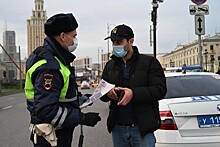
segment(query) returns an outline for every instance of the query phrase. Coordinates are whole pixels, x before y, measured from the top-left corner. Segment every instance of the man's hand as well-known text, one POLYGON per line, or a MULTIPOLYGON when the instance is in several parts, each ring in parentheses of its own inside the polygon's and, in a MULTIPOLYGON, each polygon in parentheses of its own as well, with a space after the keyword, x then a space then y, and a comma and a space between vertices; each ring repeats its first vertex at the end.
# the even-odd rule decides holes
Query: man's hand
POLYGON ((124 95, 121 100, 117 103, 117 105, 126 106, 130 101, 131 103, 131 101, 133 97, 133 91, 131 89, 127 88, 117 87, 117 90, 122 91, 124 91, 124 95))
POLYGON ((118 99, 116 91, 117 91, 117 88, 114 88, 110 90, 107 94, 108 97, 113 100, 117 100, 118 99))

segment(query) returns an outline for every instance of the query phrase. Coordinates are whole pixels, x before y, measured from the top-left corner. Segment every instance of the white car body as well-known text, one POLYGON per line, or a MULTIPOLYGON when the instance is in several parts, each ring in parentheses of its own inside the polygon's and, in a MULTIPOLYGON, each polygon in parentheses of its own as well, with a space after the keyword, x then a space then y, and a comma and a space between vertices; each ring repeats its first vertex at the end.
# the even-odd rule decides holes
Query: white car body
POLYGON ((81 85, 81 89, 90 89, 90 84, 86 81, 82 81, 81 85))
POLYGON ((220 147, 220 76, 216 74, 212 73, 204 72, 186 72, 185 74, 173 72, 174 73, 165 73, 167 80, 167 84, 168 92, 165 98, 159 101, 159 107, 161 118, 161 128, 155 131, 156 141, 156 147, 220 147), (187 94, 193 93, 196 95, 189 95, 181 97, 181 92, 175 94, 179 95, 179 97, 168 97, 177 91, 171 91, 176 89, 174 84, 169 83, 168 78, 177 78, 185 79, 189 80, 185 83, 182 79, 181 82, 176 84, 187 89, 186 83, 195 83, 188 86, 198 85, 193 87, 183 92, 187 94), (217 86, 213 85, 213 87, 209 86, 209 82, 213 81, 217 86), (197 86, 201 90, 196 92, 197 86), (209 91, 214 94, 208 94, 209 91), (193 82, 197 81, 197 83, 193 82))

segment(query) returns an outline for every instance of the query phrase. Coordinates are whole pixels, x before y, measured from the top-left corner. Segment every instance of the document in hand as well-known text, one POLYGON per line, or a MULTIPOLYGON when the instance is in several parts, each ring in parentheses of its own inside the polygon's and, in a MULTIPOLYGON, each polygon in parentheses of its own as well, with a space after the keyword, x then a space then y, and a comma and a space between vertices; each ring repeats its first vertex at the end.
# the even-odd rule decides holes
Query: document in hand
POLYGON ((102 79, 99 83, 99 84, 93 93, 89 98, 88 101, 87 101, 80 106, 81 109, 85 108, 87 106, 95 101, 99 99, 113 88, 116 86, 113 84, 111 84, 102 79))

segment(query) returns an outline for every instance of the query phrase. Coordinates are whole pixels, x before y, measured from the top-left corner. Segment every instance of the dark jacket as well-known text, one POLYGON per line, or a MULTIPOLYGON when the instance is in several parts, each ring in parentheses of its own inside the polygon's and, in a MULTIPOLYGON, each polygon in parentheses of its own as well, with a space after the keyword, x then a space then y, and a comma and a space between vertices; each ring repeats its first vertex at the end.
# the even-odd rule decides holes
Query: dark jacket
POLYGON ((63 77, 60 71, 60 66, 54 56, 58 58, 66 67, 68 67, 71 73, 69 77, 70 78, 67 92, 65 98, 68 99, 74 98, 76 95, 77 88, 75 80, 74 72, 74 68, 70 67, 70 63, 75 59, 75 56, 63 48, 55 39, 47 37, 45 40, 43 48, 46 50, 40 52, 36 57, 35 51, 31 54, 26 63, 27 70, 39 60, 42 59, 46 59, 47 63, 42 65, 36 69, 33 73, 31 78, 34 89, 34 101, 27 100, 27 107, 30 112, 31 118, 31 123, 35 124, 46 123, 50 123, 57 127, 57 126, 65 128, 73 128, 79 124, 81 116, 81 113, 77 101, 65 102, 59 102, 61 91, 64 85, 63 77), (47 74, 53 75, 52 87, 50 90, 46 90, 44 86, 44 75, 47 74))
MULTIPOLYGON (((140 130, 141 135, 143 136, 150 132, 154 132, 156 130, 160 127, 160 118, 158 105, 158 101, 164 98, 167 90, 166 87, 166 81, 163 70, 160 64, 157 59, 151 56, 140 54, 136 46, 133 46, 134 53, 131 59, 132 63, 130 71, 130 88, 133 92, 133 98, 131 102, 133 106, 133 111, 135 119, 140 130)), ((122 85, 122 72, 120 59, 113 55, 112 58, 106 65, 103 72, 102 78, 108 82, 115 85, 117 87, 122 85)), ((110 133, 117 120, 117 101, 111 100, 109 116, 108 115, 107 124, 108 130, 110 133)), ((101 98, 101 100, 106 102, 110 100, 106 95, 101 98)))

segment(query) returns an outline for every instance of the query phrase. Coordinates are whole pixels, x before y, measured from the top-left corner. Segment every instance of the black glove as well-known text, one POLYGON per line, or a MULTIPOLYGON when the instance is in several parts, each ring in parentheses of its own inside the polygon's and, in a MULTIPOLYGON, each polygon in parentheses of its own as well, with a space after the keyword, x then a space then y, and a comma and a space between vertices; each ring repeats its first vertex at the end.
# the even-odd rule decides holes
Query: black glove
POLYGON ((89 98, 89 97, 93 95, 91 94, 85 94, 85 96, 89 98))
POLYGON ((98 123, 96 122, 101 121, 101 116, 100 118, 99 113, 90 112, 88 113, 82 113, 80 124, 82 125, 91 126, 89 127, 93 127, 98 123))

